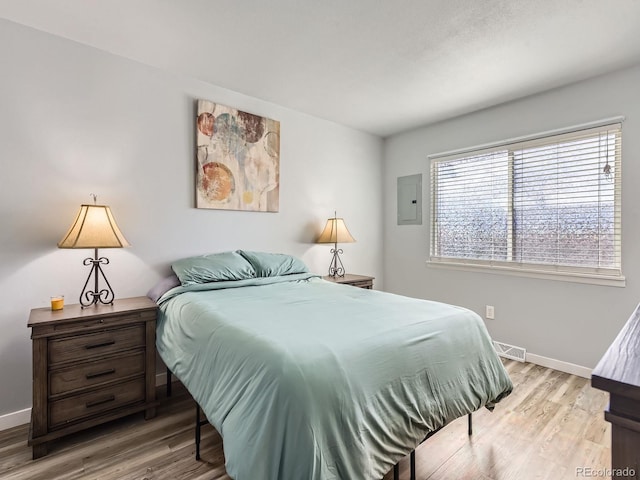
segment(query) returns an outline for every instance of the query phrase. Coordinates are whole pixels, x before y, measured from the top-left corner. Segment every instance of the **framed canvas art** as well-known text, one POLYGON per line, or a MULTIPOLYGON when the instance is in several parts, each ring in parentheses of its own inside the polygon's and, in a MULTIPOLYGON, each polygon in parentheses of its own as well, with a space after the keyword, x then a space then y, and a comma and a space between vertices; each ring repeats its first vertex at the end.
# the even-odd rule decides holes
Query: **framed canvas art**
POLYGON ((196 208, 273 212, 278 212, 279 206, 280 122, 275 120, 245 112, 206 100, 198 100, 197 105, 196 133, 197 139, 196 208))

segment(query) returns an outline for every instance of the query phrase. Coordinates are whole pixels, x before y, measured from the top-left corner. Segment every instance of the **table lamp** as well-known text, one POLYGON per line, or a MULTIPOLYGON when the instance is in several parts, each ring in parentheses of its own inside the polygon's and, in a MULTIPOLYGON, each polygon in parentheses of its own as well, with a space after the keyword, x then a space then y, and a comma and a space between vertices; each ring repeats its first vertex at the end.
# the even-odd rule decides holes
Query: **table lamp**
POLYGON ((344 277, 345 272, 344 267, 339 255, 343 253, 343 249, 338 249, 338 243, 352 243, 356 241, 351 235, 344 222, 343 218, 338 218, 334 211, 334 217, 328 219, 326 224, 316 243, 334 243, 334 248, 329 252, 333 254, 329 269, 329 275, 333 277, 344 277))
POLYGON ((98 248, 119 248, 131 246, 118 228, 109 206, 96 204, 97 198, 93 193, 94 205, 81 205, 80 210, 68 231, 58 244, 58 248, 94 248, 94 258, 89 257, 83 260, 83 265, 92 266, 80 296, 80 303, 83 308, 100 303, 105 304, 113 304, 114 293, 102 269, 100 264, 109 264, 109 260, 105 257, 98 257, 98 248), (93 291, 86 289, 93 275, 94 279, 94 287, 93 291), (104 280, 106 288, 99 289, 99 276, 104 280))

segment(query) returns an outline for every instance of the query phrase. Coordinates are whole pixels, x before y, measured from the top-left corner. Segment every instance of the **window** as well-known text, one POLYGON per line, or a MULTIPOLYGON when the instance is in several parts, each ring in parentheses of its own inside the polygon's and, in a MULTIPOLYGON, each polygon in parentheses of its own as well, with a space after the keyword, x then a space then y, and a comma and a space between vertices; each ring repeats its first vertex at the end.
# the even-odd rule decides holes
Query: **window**
POLYGON ((546 134, 453 153, 431 156, 431 263, 465 266, 487 267, 498 270, 624 281, 621 270, 621 123, 610 123, 605 125, 577 128, 560 133, 546 134))

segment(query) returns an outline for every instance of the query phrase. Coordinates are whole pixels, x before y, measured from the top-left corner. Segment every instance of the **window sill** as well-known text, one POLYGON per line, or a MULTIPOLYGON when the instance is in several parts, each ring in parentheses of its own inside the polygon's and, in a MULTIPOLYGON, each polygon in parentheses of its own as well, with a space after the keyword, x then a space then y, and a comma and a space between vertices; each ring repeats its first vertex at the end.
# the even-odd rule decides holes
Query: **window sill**
POLYGON ((428 260, 426 263, 429 268, 440 268, 452 270, 469 271, 516 276, 523 277, 561 281, 594 285, 599 285, 617 287, 626 287, 626 278, 621 275, 602 275, 573 272, 558 272, 532 268, 495 265, 483 265, 470 263, 432 260, 428 260))

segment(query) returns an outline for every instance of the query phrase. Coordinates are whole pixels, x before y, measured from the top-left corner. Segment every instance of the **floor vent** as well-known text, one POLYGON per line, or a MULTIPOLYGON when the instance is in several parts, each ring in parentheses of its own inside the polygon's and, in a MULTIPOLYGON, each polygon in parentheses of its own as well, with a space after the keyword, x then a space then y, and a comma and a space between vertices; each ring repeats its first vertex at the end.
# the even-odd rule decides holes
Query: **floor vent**
POLYGON ((494 347, 498 354, 503 357, 515 360, 521 362, 525 362, 526 354, 526 349, 519 347, 496 341, 493 341, 494 347))

